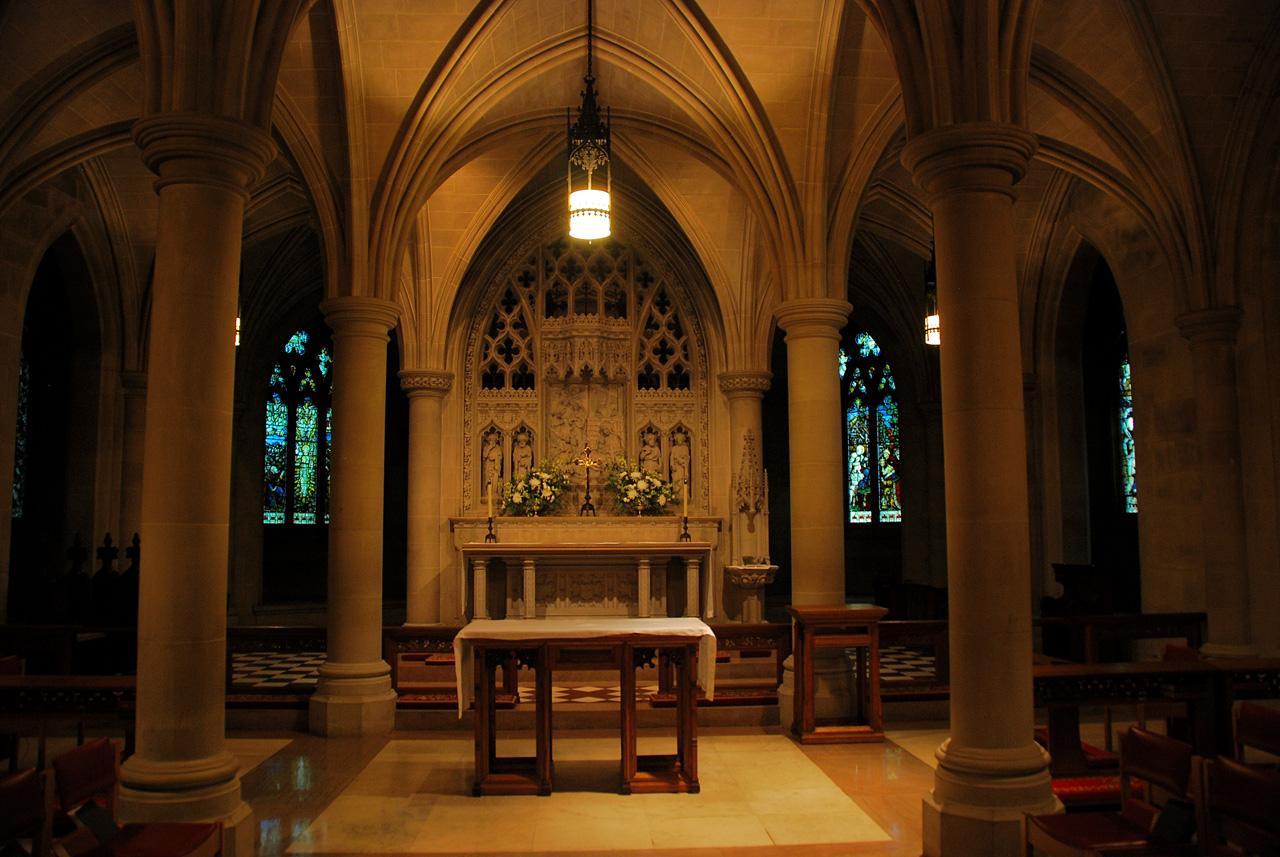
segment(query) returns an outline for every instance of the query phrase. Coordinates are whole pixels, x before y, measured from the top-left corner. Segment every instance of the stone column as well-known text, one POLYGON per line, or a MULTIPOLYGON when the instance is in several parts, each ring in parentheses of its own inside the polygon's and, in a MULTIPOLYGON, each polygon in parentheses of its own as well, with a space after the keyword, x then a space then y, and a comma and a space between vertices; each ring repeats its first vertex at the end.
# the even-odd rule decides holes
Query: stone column
POLYGON ((121 372, 121 379, 123 398, 123 428, 121 474, 120 543, 129 544, 134 534, 141 531, 142 486, 147 378, 146 372, 126 370, 121 372))
POLYGON ((452 386, 452 373, 427 370, 403 370, 399 374, 401 388, 409 398, 408 501, 406 624, 439 624, 441 614, 440 587, 442 538, 441 505, 441 450, 443 401, 452 386))
MULTIPOLYGON (((845 606, 844 522, 845 518, 844 455, 839 370, 840 332, 852 307, 843 299, 807 298, 783 302, 776 311, 779 325, 786 331, 788 388, 792 544, 791 548, 792 604, 803 606, 845 606)), ((852 677, 847 662, 833 650, 826 650, 814 661, 815 711, 819 717, 843 716, 851 710, 852 677)), ((779 689, 779 712, 783 729, 791 728, 794 691, 793 658, 784 663, 784 683, 779 689)))
POLYGON ((1025 424, 1013 220, 1013 185, 1022 177, 1036 148, 1035 136, 1013 125, 977 122, 933 130, 910 140, 901 157, 917 184, 928 193, 934 221, 940 315, 944 332, 940 348, 951 647, 951 738, 939 749, 934 789, 923 801, 923 843, 925 855, 1021 855, 1023 811, 1048 812, 1060 806, 1052 794, 1046 754, 1034 743, 1029 516, 1025 424))
POLYGON ((1175 320, 1191 345, 1201 480, 1201 515, 1203 523, 1208 641, 1202 651, 1213 656, 1239 657, 1257 654, 1252 636, 1246 549, 1239 410, 1235 353, 1235 343, 1243 312, 1235 306, 1194 311, 1175 320))
POLYGON ((158 227, 152 295, 139 536, 147 554, 141 569, 138 636, 136 751, 121 767, 120 816, 127 821, 222 819, 227 829, 224 854, 252 854, 254 833, 248 806, 241 798, 237 759, 224 747, 225 617, 234 370, 234 330, 246 188, 259 178, 276 151, 270 137, 250 125, 202 114, 164 113, 138 121, 132 133, 150 169, 158 174, 158 227))
POLYGON ((792 602, 798 606, 845 606, 844 533, 844 456, 839 371, 840 332, 852 307, 843 299, 807 298, 783 302, 776 311, 779 325, 786 331, 788 387, 792 536, 792 602))
POLYGON ((346 296, 328 299, 320 306, 333 333, 333 434, 331 450, 328 606, 328 649, 309 708, 309 727, 315 735, 352 736, 388 733, 393 728, 396 696, 390 685, 390 668, 381 657, 382 616, 382 568, 387 343, 398 316, 398 306, 388 301, 367 297, 346 296))

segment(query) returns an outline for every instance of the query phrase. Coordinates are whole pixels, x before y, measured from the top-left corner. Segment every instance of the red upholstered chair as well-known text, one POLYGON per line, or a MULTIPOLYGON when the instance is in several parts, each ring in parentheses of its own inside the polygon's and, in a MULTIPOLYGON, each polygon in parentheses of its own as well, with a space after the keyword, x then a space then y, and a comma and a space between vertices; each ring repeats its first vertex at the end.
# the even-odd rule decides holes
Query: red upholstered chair
POLYGON ((222 822, 194 823, 170 822, 132 823, 118 824, 116 809, 120 753, 118 746, 105 737, 85 743, 54 758, 52 764, 55 775, 60 812, 72 815, 83 825, 57 841, 58 848, 70 857, 218 857, 222 852, 222 822))
MULTIPOLYGON (((1156 797, 1163 803, 1169 796, 1185 800, 1191 778, 1192 748, 1187 743, 1133 727, 1121 736, 1120 761, 1121 809, 1117 812, 1090 812, 1066 814, 1026 815, 1025 820, 1025 852, 1028 857, 1037 849, 1053 857, 1084 857, 1093 853, 1108 854, 1145 848, 1154 844, 1151 831, 1160 810, 1156 797), (1137 778, 1146 784, 1146 799, 1135 798, 1131 780, 1137 778)), ((1196 845, 1178 843, 1162 846, 1161 854, 1194 854, 1196 845)))
POLYGON ((1221 757, 1215 760, 1205 760, 1201 766, 1200 807, 1199 834, 1205 857, 1237 857, 1280 854, 1280 773, 1221 757))
POLYGON ((30 853, 35 857, 48 857, 52 854, 51 827, 53 812, 53 798, 49 773, 42 774, 33 768, 23 771, 0 776, 0 849, 6 848, 11 841, 30 838, 31 844, 30 853))
MULTIPOLYGON (((1276 756, 1280 756, 1280 711, 1255 702, 1245 701, 1240 704, 1235 713, 1235 760, 1245 762, 1246 747, 1276 756)), ((1276 766, 1273 759, 1269 764, 1273 770, 1276 766)))

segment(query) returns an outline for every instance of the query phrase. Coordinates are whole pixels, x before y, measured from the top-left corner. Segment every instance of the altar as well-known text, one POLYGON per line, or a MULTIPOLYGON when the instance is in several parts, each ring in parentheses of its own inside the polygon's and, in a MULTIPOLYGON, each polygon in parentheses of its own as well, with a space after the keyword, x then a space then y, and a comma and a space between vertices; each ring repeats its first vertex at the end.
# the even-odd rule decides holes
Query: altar
MULTIPOLYGON (((490 568, 500 563, 502 567, 497 579, 503 582, 505 618, 547 618, 581 616, 613 616, 635 618, 665 617, 669 614, 667 574, 674 568, 683 575, 683 617, 711 616, 710 574, 705 574, 713 545, 708 542, 662 542, 537 543, 475 542, 462 545, 463 562, 471 571, 471 616, 477 620, 489 617, 490 568)), ((462 606, 465 612, 467 602, 464 578, 462 606)))
POLYGON ((451 520, 457 569, 451 580, 457 615, 465 619, 496 619, 696 617, 709 620, 720 614, 722 549, 720 534, 722 519, 712 516, 689 517, 689 540, 682 541, 682 519, 672 516, 537 517, 500 517, 493 519, 494 540, 487 540, 488 528, 484 519, 456 518, 451 520))

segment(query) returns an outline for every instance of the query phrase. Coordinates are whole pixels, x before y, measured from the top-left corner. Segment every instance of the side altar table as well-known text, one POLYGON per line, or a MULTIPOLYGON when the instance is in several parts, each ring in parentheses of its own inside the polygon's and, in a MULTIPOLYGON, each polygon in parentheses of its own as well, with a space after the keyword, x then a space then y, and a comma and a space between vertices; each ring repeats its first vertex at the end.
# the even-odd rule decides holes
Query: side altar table
POLYGON ((697 618, 581 619, 507 620, 475 620, 463 627, 454 640, 460 718, 473 699, 475 710, 475 776, 472 794, 551 794, 553 777, 551 706, 551 679, 554 666, 559 662, 606 661, 618 667, 621 689, 620 717, 621 737, 620 792, 624 794, 660 792, 698 792, 696 690, 700 684, 709 699, 714 699, 715 635, 707 625, 697 618), (643 662, 651 662, 655 655, 676 668, 677 711, 675 755, 637 756, 636 731, 636 667, 643 662), (497 757, 495 680, 498 667, 514 658, 535 670, 535 757, 497 757))

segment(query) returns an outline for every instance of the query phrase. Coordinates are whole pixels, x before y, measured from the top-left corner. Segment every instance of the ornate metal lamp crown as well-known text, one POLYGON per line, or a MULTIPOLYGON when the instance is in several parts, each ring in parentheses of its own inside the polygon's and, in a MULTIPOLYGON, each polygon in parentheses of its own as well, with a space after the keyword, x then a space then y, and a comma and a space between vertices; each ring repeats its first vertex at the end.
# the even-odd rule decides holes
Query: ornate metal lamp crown
POLYGON ((577 121, 572 122, 572 108, 566 109, 569 120, 567 179, 568 177, 570 235, 575 238, 590 240, 606 237, 610 234, 610 197, 611 187, 609 114, 607 107, 602 121, 592 69, 592 52, 593 30, 592 1, 588 0, 587 47, 587 67, 577 121), (592 188, 593 172, 603 167, 606 173, 606 189, 592 188), (574 190, 574 167, 586 174, 585 187, 574 190))

